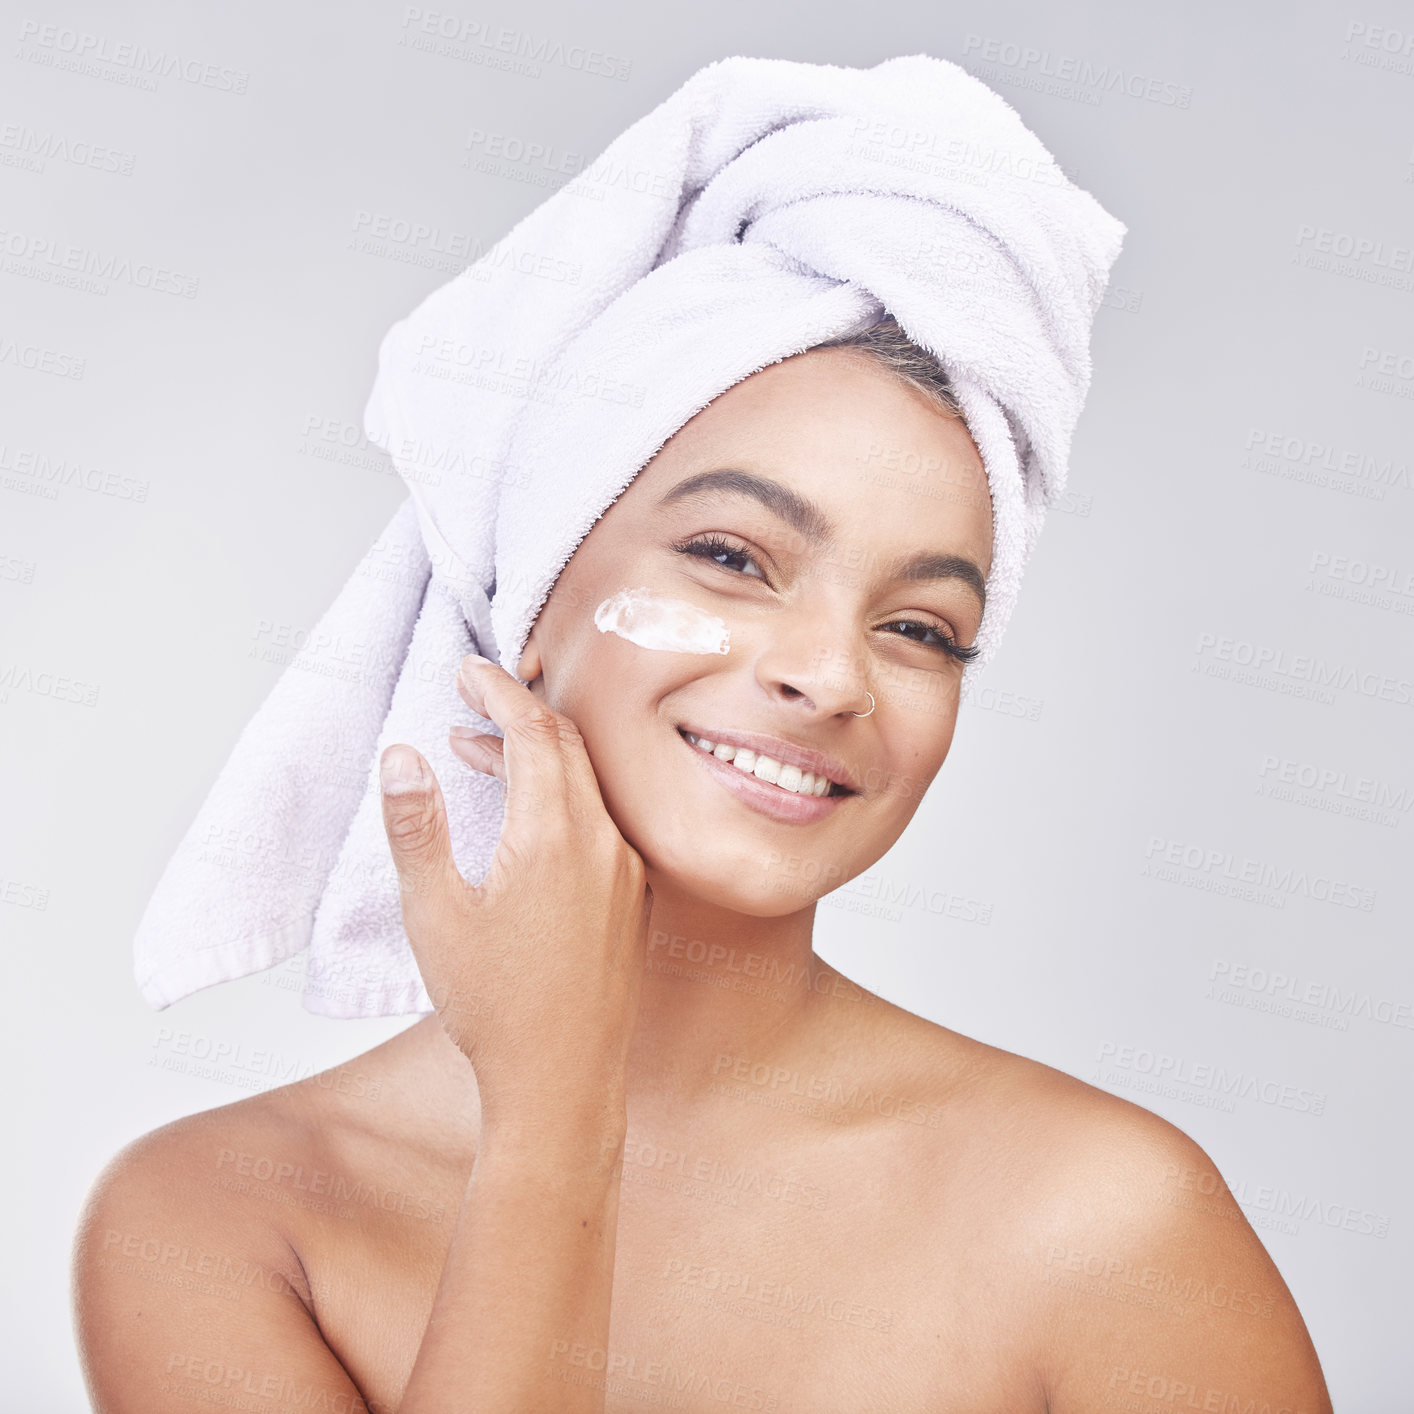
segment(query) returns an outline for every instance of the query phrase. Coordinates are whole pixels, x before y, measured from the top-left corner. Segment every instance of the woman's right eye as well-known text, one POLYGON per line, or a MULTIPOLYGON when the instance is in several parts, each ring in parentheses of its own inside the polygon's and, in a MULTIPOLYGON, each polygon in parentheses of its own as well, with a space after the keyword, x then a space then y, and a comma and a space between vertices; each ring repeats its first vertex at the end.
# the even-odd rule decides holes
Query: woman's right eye
MULTIPOLYGON (((694 556, 718 563, 720 558, 743 560, 761 569, 751 552, 744 547, 733 543, 717 534, 695 537, 672 546, 677 552, 694 556)), ((739 575, 742 571, 733 569, 727 564, 719 566, 739 575)), ((749 576, 758 577, 765 583, 765 575, 749 576)))

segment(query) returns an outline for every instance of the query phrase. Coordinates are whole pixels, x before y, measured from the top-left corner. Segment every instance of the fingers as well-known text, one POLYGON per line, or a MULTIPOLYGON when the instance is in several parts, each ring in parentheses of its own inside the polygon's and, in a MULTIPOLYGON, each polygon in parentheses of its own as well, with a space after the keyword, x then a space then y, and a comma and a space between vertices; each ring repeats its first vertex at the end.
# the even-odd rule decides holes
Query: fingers
POLYGON ((457 678, 459 694, 474 712, 499 726, 502 732, 500 751, 503 772, 496 772, 508 787, 508 827, 513 816, 524 813, 539 818, 560 813, 564 823, 585 818, 593 809, 604 810, 597 780, 577 727, 569 718, 546 705, 500 666, 476 655, 471 655, 463 661, 457 678), (517 799, 528 808, 524 811, 510 809, 510 802, 517 799))
POLYGON ((477 732, 470 728, 459 725, 450 727, 449 742, 454 754, 474 769, 494 775, 504 783, 506 778, 503 742, 501 738, 490 734, 477 732))
POLYGON ((405 929, 413 944, 428 936, 434 920, 444 914, 454 882, 462 882, 453 857, 443 798, 437 780, 426 760, 409 745, 391 745, 380 758, 383 820, 398 877, 405 929))

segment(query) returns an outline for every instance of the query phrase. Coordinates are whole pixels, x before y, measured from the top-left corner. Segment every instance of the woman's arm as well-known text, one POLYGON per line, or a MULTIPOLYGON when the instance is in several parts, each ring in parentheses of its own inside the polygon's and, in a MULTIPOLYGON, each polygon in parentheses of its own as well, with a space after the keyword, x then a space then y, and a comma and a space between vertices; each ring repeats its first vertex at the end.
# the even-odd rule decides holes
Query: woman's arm
MULTIPOLYGON (((477 1151, 434 1302, 397 1414, 522 1414, 549 1409, 581 1414, 604 1410, 604 1387, 561 1378, 607 1345, 626 1111, 627 1057, 641 989, 651 900, 643 863, 609 818, 578 730, 499 668, 477 658, 460 690, 474 710, 503 726, 505 736, 458 742, 458 755, 508 784, 506 818, 496 856, 481 886, 472 888, 455 867, 439 785, 424 760, 409 748, 389 748, 383 766, 412 766, 411 775, 385 775, 384 818, 399 879, 404 927, 444 1029, 466 1058, 467 1105, 481 1105, 477 1151)), ((193 1400, 230 1402, 237 1391, 251 1408, 280 1409, 298 1391, 338 1414, 371 1409, 323 1336, 297 1251, 273 1224, 239 1205, 213 1213, 197 1123, 182 1121, 135 1143, 109 1166, 90 1196, 75 1248, 76 1321, 94 1408, 104 1414, 190 1409, 193 1400), (208 1251, 227 1263, 278 1263, 288 1276, 282 1287, 241 1293, 238 1305, 219 1290, 187 1290, 119 1258, 133 1244, 138 1252, 208 1251)))
POLYGON ((109 1162, 87 1195, 72 1251, 73 1320, 81 1366, 94 1414, 173 1414, 215 1404, 277 1413, 295 1402, 344 1414, 396 1414, 391 1408, 369 1403, 324 1339, 299 1257, 273 1217, 248 1201, 214 1195, 209 1116, 199 1114, 164 1126, 129 1144, 109 1162))
POLYGON ((482 1105, 478 1151, 430 1318, 399 1414, 491 1409, 503 1414, 551 1408, 581 1414, 604 1409, 604 1388, 561 1379, 607 1346, 622 1154, 627 1125, 627 1057, 641 989, 651 899, 642 859, 623 839, 608 814, 576 726, 491 662, 476 657, 465 662, 457 686, 472 710, 501 726, 505 736, 453 736, 454 747, 466 763, 493 773, 507 785, 506 815, 497 853, 481 886, 467 885, 453 859, 440 788, 426 762, 408 747, 392 747, 384 754, 384 818, 399 879, 405 929, 443 1028, 470 1062, 482 1105))
POLYGON ((297 1252, 259 1203, 212 1200, 210 1132, 196 1115, 144 1136, 113 1158, 88 1194, 73 1250, 74 1322, 81 1362, 94 1414, 170 1414, 214 1401, 277 1414, 295 1403, 340 1414, 402 1414, 537 1410, 602 1411, 604 1389, 564 1381, 561 1373, 585 1368, 584 1352, 607 1346, 622 1136, 594 1121, 517 1135, 483 1135, 424 1335, 403 1397, 395 1407, 364 1395, 326 1342, 297 1252))
POLYGON ((516 1135, 483 1135, 430 1316, 399 1414, 469 1410, 524 1411, 553 1409, 570 1414, 598 1414, 606 1404, 603 1386, 568 1382, 567 1375, 585 1368, 584 1352, 607 1350, 620 1181, 618 1176, 624 1133, 597 1122, 516 1135))

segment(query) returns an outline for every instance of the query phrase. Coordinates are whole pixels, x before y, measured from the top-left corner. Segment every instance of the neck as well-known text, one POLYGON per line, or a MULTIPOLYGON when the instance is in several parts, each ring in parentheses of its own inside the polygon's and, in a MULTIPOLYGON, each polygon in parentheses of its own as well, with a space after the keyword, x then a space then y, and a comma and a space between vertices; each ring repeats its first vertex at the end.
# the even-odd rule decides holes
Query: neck
POLYGON ((826 1007, 835 971, 812 951, 815 903, 780 917, 762 918, 705 903, 650 870, 653 902, 638 1015, 629 1054, 628 1085, 631 1100, 670 1102, 676 1106, 693 1106, 742 1069, 783 1065, 796 1051, 826 1007))
MULTIPOLYGON (((632 1113, 681 1118, 711 1100, 714 1085, 755 1084, 758 1078, 827 1064, 810 1060, 810 1040, 822 1022, 834 1037, 849 1026, 855 1007, 838 1008, 839 998, 873 998, 815 955, 812 944, 815 903, 776 918, 764 918, 706 904, 649 870, 654 894, 639 1006, 628 1058, 628 1095, 632 1113)), ((383 1045, 394 1055, 410 1049, 424 1054, 427 1064, 416 1100, 407 1096, 405 1102, 445 1116, 462 1104, 468 1074, 465 1062, 433 1014, 383 1045)))

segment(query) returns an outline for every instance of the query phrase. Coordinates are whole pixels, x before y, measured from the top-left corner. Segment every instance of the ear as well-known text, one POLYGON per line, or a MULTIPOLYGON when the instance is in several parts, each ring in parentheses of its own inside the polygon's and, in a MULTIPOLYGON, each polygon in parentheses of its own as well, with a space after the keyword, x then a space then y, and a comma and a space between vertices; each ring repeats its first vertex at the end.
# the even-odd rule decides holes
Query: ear
POLYGON ((515 671, 516 676, 528 685, 532 692, 544 693, 543 670, 537 638, 539 619, 531 631, 515 671))

